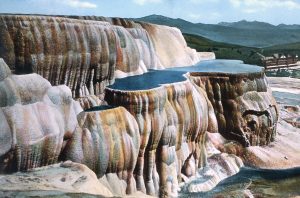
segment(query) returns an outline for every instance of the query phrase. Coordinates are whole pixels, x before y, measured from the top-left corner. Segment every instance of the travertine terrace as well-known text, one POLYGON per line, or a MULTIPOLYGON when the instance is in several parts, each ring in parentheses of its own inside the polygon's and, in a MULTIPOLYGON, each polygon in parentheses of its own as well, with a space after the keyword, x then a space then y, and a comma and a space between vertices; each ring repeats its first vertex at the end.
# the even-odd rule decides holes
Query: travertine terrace
MULTIPOLYGON (((121 196, 139 191, 152 196, 175 197, 180 189, 181 183, 190 181, 204 174, 204 168, 209 167, 214 173, 206 183, 188 185, 191 192, 211 190, 221 180, 238 172, 243 163, 241 159, 235 155, 226 153, 211 137, 216 134, 235 142, 242 147, 269 145, 275 139, 278 116, 277 106, 267 82, 262 68, 244 64, 239 61, 231 61, 219 60, 203 61, 203 57, 214 59, 213 53, 199 53, 188 47, 179 30, 175 28, 144 23, 115 18, 94 17, 3 15, 0 18, 0 58, 0 111, 0 173, 5 174, 20 171, 26 171, 68 160, 85 165, 99 178, 100 183, 107 187, 102 195, 112 195, 121 196), (121 186, 116 194, 116 186, 121 186)), ((100 194, 99 189, 94 194, 100 194)), ((95 179, 94 175, 88 178, 95 179)))

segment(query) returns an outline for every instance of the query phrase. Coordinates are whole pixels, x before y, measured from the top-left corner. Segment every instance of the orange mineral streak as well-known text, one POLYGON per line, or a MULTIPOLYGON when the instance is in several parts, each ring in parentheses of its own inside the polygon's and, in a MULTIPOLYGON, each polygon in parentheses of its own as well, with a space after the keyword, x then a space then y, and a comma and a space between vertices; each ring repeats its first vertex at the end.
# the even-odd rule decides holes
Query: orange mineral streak
POLYGON ((186 81, 162 86, 154 89, 138 91, 123 91, 106 88, 106 100, 111 105, 123 106, 133 115, 138 124, 141 137, 141 141, 138 159, 134 172, 138 189, 151 195, 170 196, 177 193, 178 183, 181 179, 181 172, 185 174, 190 171, 191 167, 193 168, 192 173, 195 174, 196 170, 206 164, 206 152, 204 142, 206 130, 211 129, 214 133, 217 129, 216 119, 208 107, 209 102, 204 92, 199 91, 190 81, 186 81))
POLYGON ((144 73, 149 69, 155 69, 176 66, 191 65, 197 63, 201 58, 200 54, 188 47, 181 33, 178 29, 169 27, 149 24, 141 24, 122 19, 98 17, 73 17, 79 19, 72 19, 72 16, 61 17, 43 16, 15 15, 0 15, 0 57, 4 59, 14 73, 19 74, 37 73, 49 80, 52 85, 58 85, 65 84, 71 89, 73 97, 83 97, 87 95, 98 95, 102 94, 106 85, 113 83, 115 78, 144 73))

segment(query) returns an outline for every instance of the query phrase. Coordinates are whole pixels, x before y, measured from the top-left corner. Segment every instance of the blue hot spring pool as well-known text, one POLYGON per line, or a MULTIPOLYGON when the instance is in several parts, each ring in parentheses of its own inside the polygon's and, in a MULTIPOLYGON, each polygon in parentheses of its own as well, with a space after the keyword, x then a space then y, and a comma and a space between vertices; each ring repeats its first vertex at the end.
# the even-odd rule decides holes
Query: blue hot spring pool
POLYGON ((120 79, 116 79, 115 83, 107 87, 112 89, 132 91, 137 90, 144 90, 156 88, 164 84, 174 83, 179 82, 185 81, 187 79, 183 75, 189 72, 206 73, 229 74, 237 74, 260 73, 263 71, 263 68, 261 67, 250 65, 245 64, 241 61, 235 60, 212 60, 208 61, 203 61, 195 65, 186 67, 174 67, 170 69, 160 70, 151 70, 148 72, 141 75, 133 76, 120 79))

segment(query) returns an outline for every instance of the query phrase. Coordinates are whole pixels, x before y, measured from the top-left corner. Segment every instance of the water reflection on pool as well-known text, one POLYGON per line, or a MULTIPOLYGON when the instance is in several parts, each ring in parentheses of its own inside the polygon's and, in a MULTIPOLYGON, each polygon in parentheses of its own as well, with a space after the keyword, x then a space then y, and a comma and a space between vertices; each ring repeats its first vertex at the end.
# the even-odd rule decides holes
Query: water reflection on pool
POLYGON ((238 74, 255 73, 259 73, 263 71, 263 68, 257 66, 244 64, 242 61, 234 60, 212 60, 208 61, 202 61, 195 65, 186 67, 174 67, 169 69, 161 70, 151 70, 148 72, 143 74, 124 78, 120 79, 116 79, 115 83, 107 88, 130 91, 137 90, 143 90, 156 88, 163 84, 175 83, 184 81, 187 79, 183 75, 189 72, 209 73, 210 72, 215 73, 238 74))

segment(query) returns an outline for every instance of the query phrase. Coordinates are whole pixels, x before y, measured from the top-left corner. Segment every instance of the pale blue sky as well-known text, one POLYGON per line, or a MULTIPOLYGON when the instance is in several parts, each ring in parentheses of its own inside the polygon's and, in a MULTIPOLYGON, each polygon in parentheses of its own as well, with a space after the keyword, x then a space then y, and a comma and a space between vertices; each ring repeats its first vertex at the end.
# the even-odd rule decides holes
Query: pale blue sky
POLYGON ((182 18, 188 21, 206 23, 217 23, 223 21, 230 22, 244 19, 252 21, 255 20, 267 22, 274 24, 284 23, 289 24, 300 24, 300 0, 0 0, 0 13, 26 13, 49 14, 82 15, 114 16, 123 17, 140 17, 152 14, 158 14, 168 16, 174 18, 182 18))

